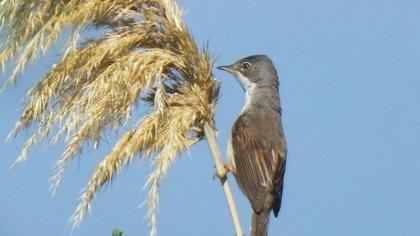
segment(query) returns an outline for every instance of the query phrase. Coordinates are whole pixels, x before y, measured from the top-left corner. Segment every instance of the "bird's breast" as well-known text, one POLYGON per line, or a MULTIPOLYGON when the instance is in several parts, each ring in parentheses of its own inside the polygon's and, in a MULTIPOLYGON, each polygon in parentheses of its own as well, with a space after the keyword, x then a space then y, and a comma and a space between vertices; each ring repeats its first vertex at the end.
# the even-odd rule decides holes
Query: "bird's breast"
POLYGON ((226 155, 228 160, 228 164, 233 173, 235 173, 236 169, 235 161, 234 156, 232 145, 232 134, 230 134, 228 139, 227 146, 226 155))

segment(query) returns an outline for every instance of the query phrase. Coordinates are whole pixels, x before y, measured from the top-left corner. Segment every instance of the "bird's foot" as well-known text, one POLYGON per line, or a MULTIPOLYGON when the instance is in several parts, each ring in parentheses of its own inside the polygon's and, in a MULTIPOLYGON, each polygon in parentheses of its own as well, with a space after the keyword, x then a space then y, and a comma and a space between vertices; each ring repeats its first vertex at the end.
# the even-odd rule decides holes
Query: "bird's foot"
POLYGON ((225 164, 220 172, 216 170, 216 171, 213 175, 213 179, 217 177, 217 178, 221 179, 225 179, 227 175, 230 171, 230 170, 229 166, 226 165, 225 164))

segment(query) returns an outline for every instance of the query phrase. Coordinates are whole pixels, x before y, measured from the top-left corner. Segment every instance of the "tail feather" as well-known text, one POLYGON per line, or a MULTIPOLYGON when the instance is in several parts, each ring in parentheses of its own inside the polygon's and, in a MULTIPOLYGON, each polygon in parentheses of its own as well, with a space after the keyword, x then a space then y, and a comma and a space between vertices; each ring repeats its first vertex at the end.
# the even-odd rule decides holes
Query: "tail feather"
POLYGON ((251 233, 250 236, 267 236, 268 232, 268 226, 269 222, 270 210, 263 210, 263 211, 259 213, 253 212, 252 219, 251 229, 251 233))

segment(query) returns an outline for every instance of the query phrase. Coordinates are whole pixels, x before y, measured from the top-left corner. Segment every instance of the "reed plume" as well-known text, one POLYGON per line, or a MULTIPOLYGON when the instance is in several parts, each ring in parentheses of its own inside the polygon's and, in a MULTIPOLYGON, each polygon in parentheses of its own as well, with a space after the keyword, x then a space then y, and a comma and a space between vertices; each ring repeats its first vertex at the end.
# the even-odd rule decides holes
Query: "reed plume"
POLYGON ((53 143, 63 139, 66 145, 65 150, 57 162, 55 172, 51 180, 52 193, 56 191, 64 172, 65 166, 89 144, 96 148, 105 133, 111 130, 120 130, 125 122, 132 119, 133 108, 143 99, 153 107, 133 127, 126 131, 96 168, 87 184, 71 219, 73 227, 79 224, 90 207, 90 203, 99 189, 113 178, 118 171, 132 161, 137 154, 142 159, 151 157, 155 167, 147 181, 149 192, 147 202, 148 210, 147 214, 152 236, 156 236, 156 211, 159 198, 159 184, 165 176, 178 154, 203 138, 205 123, 213 124, 215 106, 219 93, 219 84, 212 76, 213 63, 206 46, 202 49, 198 47, 184 24, 183 13, 174 1, 166 0, 53 0, 40 1, 20 0, 2 0, 0 4, 0 31, 3 42, 0 47, 0 69, 4 69, 7 62, 14 66, 4 86, 15 83, 28 64, 46 53, 51 46, 60 36, 67 35, 68 40, 61 59, 27 92, 25 108, 10 135, 15 136, 23 131, 32 132, 13 166, 25 161, 31 146, 41 140, 49 140, 53 143), (100 29, 95 37, 82 41, 80 34, 88 29, 92 31, 100 29))

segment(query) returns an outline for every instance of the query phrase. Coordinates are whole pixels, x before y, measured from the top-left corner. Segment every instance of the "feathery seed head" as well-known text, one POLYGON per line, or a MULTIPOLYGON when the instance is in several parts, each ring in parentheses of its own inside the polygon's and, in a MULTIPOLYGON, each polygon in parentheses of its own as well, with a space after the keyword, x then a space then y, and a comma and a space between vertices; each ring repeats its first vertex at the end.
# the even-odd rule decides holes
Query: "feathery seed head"
POLYGON ((50 138, 53 143, 63 138, 66 143, 65 151, 57 162, 55 174, 51 179, 53 194, 59 185, 66 164, 82 151, 86 142, 98 144, 104 132, 110 129, 119 129, 124 122, 130 119, 133 107, 142 99, 154 105, 152 111, 140 119, 137 125, 125 133, 97 167, 86 186, 71 220, 73 226, 77 226, 90 208, 90 203, 99 189, 113 178, 118 170, 131 162, 136 154, 146 157, 155 156, 153 162, 156 168, 149 177, 148 217, 152 236, 156 235, 156 212, 159 195, 159 183, 164 177, 178 154, 203 138, 203 122, 213 120, 214 109, 219 93, 219 85, 212 75, 212 61, 207 50, 199 50, 183 22, 183 13, 173 0, 100 0, 82 1, 78 0, 38 1, 0 1, 0 33, 4 42, 0 47, 0 70, 8 61, 15 61, 15 66, 6 85, 14 83, 29 62, 44 54, 65 28, 72 30, 62 58, 28 91, 26 105, 10 136, 14 136, 30 127, 35 128, 14 165, 23 162, 27 157, 30 147, 39 140, 50 138), (80 42, 80 32, 90 27, 104 28, 108 31, 98 38, 80 42))

